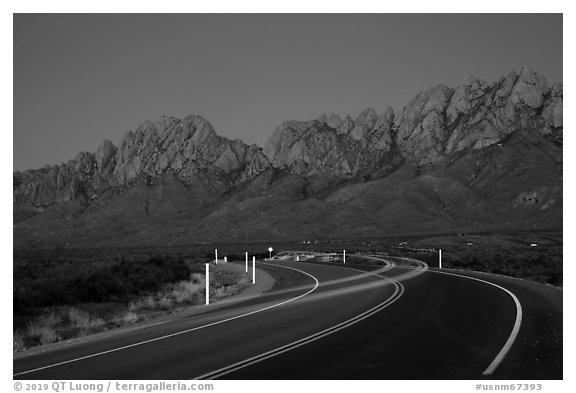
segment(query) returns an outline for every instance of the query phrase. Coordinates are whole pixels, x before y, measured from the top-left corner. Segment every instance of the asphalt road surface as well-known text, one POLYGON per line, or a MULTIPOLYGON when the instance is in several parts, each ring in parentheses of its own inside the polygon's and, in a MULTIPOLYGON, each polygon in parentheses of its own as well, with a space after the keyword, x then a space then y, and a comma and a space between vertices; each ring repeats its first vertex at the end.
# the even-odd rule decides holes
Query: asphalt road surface
POLYGON ((485 274, 431 269, 421 263, 396 259, 382 266, 342 264, 318 264, 303 262, 278 262, 257 264, 276 279, 275 287, 268 293, 188 318, 179 318, 163 324, 15 358, 13 362, 14 379, 386 379, 562 379, 562 291, 527 281, 485 274))

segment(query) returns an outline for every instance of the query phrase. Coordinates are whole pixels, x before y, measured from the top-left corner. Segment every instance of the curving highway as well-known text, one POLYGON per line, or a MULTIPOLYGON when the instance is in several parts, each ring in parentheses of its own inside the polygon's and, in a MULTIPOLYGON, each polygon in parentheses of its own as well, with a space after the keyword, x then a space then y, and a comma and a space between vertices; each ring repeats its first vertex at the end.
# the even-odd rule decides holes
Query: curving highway
MULTIPOLYGON (((68 345, 37 353, 18 355, 13 362, 13 379, 384 379, 562 379, 562 294, 560 290, 531 282, 493 275, 446 270, 435 270, 418 261, 394 258, 382 260, 383 266, 297 262, 259 263, 259 268, 264 269, 276 279, 276 284, 269 293, 228 304, 193 317, 179 317, 167 323, 68 345)), ((364 256, 375 260, 379 256, 364 256)))

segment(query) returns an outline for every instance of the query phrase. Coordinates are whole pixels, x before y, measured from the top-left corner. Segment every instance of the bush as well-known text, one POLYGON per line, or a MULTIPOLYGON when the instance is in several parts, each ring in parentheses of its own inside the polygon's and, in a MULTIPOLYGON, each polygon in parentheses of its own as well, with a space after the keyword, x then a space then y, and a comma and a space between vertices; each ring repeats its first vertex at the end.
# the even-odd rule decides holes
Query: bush
POLYGON ((124 324, 132 324, 138 321, 138 316, 134 311, 130 310, 128 310, 122 315, 121 320, 124 324))
POLYGON ((67 312, 68 319, 71 327, 79 329, 79 335, 84 335, 96 332, 103 330, 105 323, 103 319, 99 318, 92 318, 88 312, 71 307, 69 307, 67 312))
POLYGON ((84 328, 90 324, 90 317, 88 313, 82 310, 76 308, 70 307, 68 309, 67 315, 70 322, 74 327, 84 328))
POLYGON ((192 303, 192 304, 196 303, 201 293, 205 288, 204 277, 197 273, 195 273, 190 276, 190 281, 182 281, 175 284, 170 294, 170 297, 173 298, 176 303, 192 303))
POLYGON ((24 337, 22 333, 19 331, 15 331, 13 334, 13 351, 21 351, 25 349, 24 341, 24 337))
POLYGON ((40 341, 42 345, 45 345, 59 341, 59 337, 54 329, 45 329, 42 333, 41 338, 40 336, 40 341))
POLYGON ((46 318, 42 317, 35 321, 30 321, 28 328, 26 333, 29 339, 33 341, 39 341, 43 345, 51 343, 58 341, 59 338, 54 328, 52 318, 46 318))
POLYGON ((23 313, 26 309, 33 308, 75 304, 85 302, 101 302, 126 300, 128 296, 157 291, 166 284, 186 280, 193 270, 181 259, 157 255, 146 259, 137 259, 116 258, 110 263, 102 263, 79 267, 71 263, 66 264, 42 267, 38 269, 42 274, 30 271, 29 265, 15 266, 14 271, 14 286, 13 297, 14 311, 23 313))
POLYGON ((159 309, 162 310, 166 311, 170 309, 173 303, 173 300, 170 298, 166 296, 163 296, 163 297, 159 299, 158 304, 159 309))

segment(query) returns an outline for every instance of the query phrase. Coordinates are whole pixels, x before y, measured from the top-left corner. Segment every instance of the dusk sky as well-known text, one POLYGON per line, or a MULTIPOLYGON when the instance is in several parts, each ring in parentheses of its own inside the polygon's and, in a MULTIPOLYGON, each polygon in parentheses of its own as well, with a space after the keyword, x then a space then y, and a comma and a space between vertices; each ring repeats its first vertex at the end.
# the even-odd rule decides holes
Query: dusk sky
POLYGON ((562 15, 393 15, 379 14, 299 15, 51 15, 19 15, 14 15, 14 170, 31 169, 64 162, 82 151, 94 151, 105 138, 118 144, 126 132, 148 119, 154 120, 163 115, 182 117, 192 114, 202 115, 210 121, 220 135, 262 145, 278 124, 286 119, 307 120, 332 112, 355 117, 363 108, 372 107, 379 112, 390 104, 397 112, 420 91, 439 83, 454 87, 468 74, 493 82, 512 70, 519 71, 525 64, 544 75, 550 83, 562 82, 562 15))

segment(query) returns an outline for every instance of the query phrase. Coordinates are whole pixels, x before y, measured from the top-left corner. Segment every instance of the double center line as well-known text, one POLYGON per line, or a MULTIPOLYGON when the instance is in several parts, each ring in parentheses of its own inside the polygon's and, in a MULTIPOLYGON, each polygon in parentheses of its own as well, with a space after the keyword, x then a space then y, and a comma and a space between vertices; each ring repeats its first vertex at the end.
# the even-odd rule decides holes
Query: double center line
POLYGON ((271 358, 313 342, 334 333, 351 326, 367 318, 388 307, 401 297, 404 292, 404 287, 400 282, 388 277, 360 270, 344 267, 340 267, 344 269, 355 271, 374 276, 387 281, 393 284, 395 288, 394 293, 385 300, 372 308, 345 321, 316 333, 277 348, 233 364, 205 374, 198 376, 192 379, 216 379, 244 368, 271 358))
POLYGON ((300 272, 313 279, 314 283, 313 287, 306 292, 290 299, 262 308, 257 309, 253 311, 200 326, 184 330, 131 344, 92 354, 56 363, 51 364, 41 367, 16 373, 13 374, 13 377, 27 374, 76 362, 120 351, 158 341, 170 338, 202 329, 228 322, 278 307, 305 297, 316 290, 319 285, 318 279, 312 275, 308 273, 298 269, 286 266, 281 266, 284 268, 300 272))

